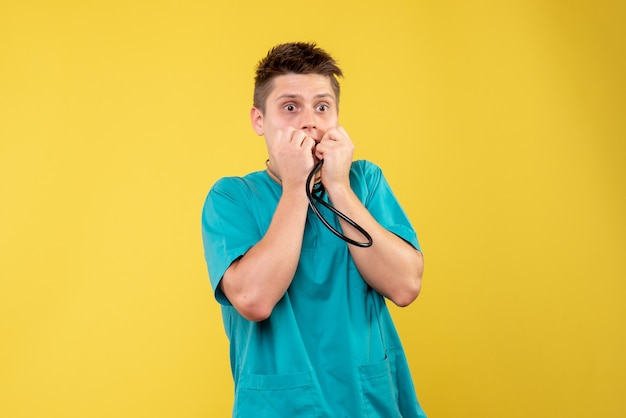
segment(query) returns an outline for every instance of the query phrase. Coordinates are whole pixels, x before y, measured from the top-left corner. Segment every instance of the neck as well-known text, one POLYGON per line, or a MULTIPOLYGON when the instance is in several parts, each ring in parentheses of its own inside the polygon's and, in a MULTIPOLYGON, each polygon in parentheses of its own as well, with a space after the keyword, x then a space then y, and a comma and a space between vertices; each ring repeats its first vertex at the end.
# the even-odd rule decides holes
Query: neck
POLYGON ((267 170, 272 178, 276 180, 278 182, 282 184, 282 180, 278 174, 271 168, 269 159, 267 159, 265 163, 266 165, 267 170))

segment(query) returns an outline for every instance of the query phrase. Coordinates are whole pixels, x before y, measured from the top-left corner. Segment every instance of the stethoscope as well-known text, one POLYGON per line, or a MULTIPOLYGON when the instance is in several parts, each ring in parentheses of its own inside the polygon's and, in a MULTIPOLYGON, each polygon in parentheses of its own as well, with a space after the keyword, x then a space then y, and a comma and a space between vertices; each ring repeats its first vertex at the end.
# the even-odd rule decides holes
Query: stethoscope
POLYGON ((322 199, 325 192, 322 182, 315 183, 311 188, 311 183, 317 173, 322 167, 324 160, 320 160, 311 171, 307 179, 305 188, 310 207, 324 225, 334 234, 346 242, 355 246, 365 248, 369 247, 373 244, 373 240, 367 231, 351 219, 328 203, 322 199), (366 238, 367 242, 358 242, 346 236, 332 226, 322 215, 314 203, 315 200, 330 210, 357 230, 366 238))
MULTIPOLYGON (((307 197, 309 201, 309 206, 325 227, 338 237, 348 243, 358 247, 365 248, 369 247, 374 243, 369 233, 363 228, 347 216, 322 199, 326 191, 321 182, 315 183, 311 188, 311 183, 316 175, 320 170, 324 161, 320 160, 314 167, 308 176, 305 187, 307 197), (315 200, 327 208, 354 228, 366 238, 367 242, 360 242, 352 239, 346 236, 332 226, 323 216, 314 203, 315 200)), ((280 177, 271 168, 269 164, 269 158, 265 163, 267 169, 280 181, 280 177)))

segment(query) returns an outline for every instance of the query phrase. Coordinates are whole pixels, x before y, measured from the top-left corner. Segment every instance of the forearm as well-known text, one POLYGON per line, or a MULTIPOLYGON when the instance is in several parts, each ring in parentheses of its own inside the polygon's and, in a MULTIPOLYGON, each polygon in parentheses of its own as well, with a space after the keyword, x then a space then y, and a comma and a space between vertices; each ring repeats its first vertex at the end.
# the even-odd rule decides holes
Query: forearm
POLYGON ((269 227, 264 237, 243 256, 232 264, 223 276, 221 283, 222 289, 235 308, 247 319, 258 321, 268 318, 274 306, 282 297, 288 288, 295 273, 300 255, 307 211, 307 203, 306 198, 301 190, 284 190, 269 227))
MULTIPOLYGON (((349 245, 349 250, 360 273, 366 282, 376 290, 399 306, 407 306, 418 296, 421 286, 421 280, 423 269, 423 261, 422 254, 411 245, 396 235, 383 228, 370 214, 349 187, 338 187, 329 193, 334 206, 365 229, 372 237, 373 243, 371 247, 363 248, 349 245)), ((358 231, 344 221, 340 220, 343 234, 358 241, 362 241, 363 237, 358 231)))

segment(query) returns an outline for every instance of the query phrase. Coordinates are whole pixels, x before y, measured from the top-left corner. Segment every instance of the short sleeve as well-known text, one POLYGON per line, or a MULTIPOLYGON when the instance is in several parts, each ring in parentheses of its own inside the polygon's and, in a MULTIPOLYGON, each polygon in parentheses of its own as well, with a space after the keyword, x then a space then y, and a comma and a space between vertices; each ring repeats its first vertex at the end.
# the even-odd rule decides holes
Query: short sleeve
POLYGON ((234 261, 242 256, 261 239, 261 237, 252 212, 252 206, 250 202, 250 192, 241 178, 233 177, 227 177, 216 182, 209 192, 202 211, 202 236, 204 248, 204 254, 212 287, 217 301, 221 304, 227 305, 231 304, 221 290, 219 284, 225 272, 234 261))
POLYGON ((421 248, 415 231, 408 217, 398 201, 379 167, 368 161, 358 160, 353 167, 351 183, 353 188, 370 213, 383 227, 405 240, 421 252, 421 248))

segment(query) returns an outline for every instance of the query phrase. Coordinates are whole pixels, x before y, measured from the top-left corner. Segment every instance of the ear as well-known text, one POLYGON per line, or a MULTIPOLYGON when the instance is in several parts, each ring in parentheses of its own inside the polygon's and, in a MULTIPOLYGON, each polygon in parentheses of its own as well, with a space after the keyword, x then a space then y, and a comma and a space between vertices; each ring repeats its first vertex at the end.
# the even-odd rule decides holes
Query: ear
POLYGON ((263 115, 260 110, 255 107, 254 106, 251 110, 250 115, 252 127, 256 134, 260 136, 264 134, 263 125, 263 115))

